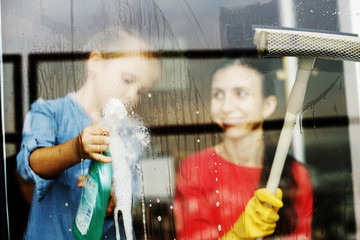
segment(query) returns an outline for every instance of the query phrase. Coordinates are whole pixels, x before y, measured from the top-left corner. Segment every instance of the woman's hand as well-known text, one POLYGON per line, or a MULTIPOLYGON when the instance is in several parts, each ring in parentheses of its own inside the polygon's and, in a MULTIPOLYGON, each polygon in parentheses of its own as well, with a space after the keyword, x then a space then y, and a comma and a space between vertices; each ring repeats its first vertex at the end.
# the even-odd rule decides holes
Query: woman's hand
POLYGON ((96 160, 102 162, 107 163, 112 162, 111 157, 105 156, 101 153, 108 151, 109 145, 109 129, 98 125, 93 125, 84 128, 81 134, 79 135, 80 155, 81 158, 88 158, 96 160))
POLYGON ((283 206, 282 197, 282 191, 278 188, 275 195, 270 192, 266 188, 262 188, 255 191, 254 195, 249 201, 246 206, 244 211, 239 218, 235 223, 233 228, 224 235, 220 240, 235 239, 253 239, 259 237, 263 237, 267 236, 271 234, 275 231, 276 223, 279 219, 278 210, 283 206))

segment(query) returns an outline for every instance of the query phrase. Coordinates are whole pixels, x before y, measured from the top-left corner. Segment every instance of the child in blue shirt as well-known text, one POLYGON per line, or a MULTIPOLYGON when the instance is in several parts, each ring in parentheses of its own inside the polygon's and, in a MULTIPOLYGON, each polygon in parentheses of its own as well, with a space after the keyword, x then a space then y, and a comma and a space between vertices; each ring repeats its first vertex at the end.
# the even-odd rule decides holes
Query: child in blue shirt
MULTIPOLYGON (((151 56, 141 53, 149 49, 146 44, 128 32, 111 29, 95 36, 87 47, 93 50, 86 64, 87 68, 87 75, 84 83, 80 89, 61 98, 50 100, 40 99, 33 103, 30 110, 25 119, 21 149, 17 156, 18 173, 26 180, 35 183, 35 187, 25 239, 73 239, 72 226, 80 201, 81 193, 78 183, 88 171, 91 161, 111 162, 111 157, 104 156, 102 152, 107 151, 109 143, 108 129, 100 125, 102 113, 108 98, 118 98, 129 111, 136 105, 142 92, 147 93, 156 82, 160 74, 160 67, 158 61, 151 56)), ((104 223, 103 238, 110 239, 115 239, 114 218, 107 218, 104 223)), ((111 213, 115 205, 114 199, 110 197, 107 214, 111 213)))

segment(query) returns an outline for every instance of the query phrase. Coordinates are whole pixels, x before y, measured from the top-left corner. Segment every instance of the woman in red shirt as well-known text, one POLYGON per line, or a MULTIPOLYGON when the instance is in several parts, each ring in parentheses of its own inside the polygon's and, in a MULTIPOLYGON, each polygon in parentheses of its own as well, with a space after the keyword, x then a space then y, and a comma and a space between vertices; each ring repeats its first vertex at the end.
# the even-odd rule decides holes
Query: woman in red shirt
POLYGON ((273 82, 269 73, 264 72, 266 61, 257 59, 249 60, 238 59, 224 61, 214 71, 212 78, 211 112, 213 120, 224 130, 223 142, 213 147, 206 149, 187 158, 181 164, 178 175, 175 199, 175 216, 177 235, 178 239, 252 239, 258 237, 270 237, 274 236, 286 239, 311 239, 311 230, 313 199, 311 180, 306 168, 289 156, 286 161, 279 188, 275 195, 267 191, 264 187, 268 178, 275 151, 274 147, 269 147, 264 136, 263 123, 275 110, 277 102, 274 92, 273 82))

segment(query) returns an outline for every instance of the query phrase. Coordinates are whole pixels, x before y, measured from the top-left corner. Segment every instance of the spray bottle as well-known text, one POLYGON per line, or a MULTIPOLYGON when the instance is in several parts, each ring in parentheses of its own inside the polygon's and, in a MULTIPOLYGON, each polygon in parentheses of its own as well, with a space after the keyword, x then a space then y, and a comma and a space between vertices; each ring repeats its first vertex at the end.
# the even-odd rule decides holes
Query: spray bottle
MULTIPOLYGON (((80 240, 85 239, 101 239, 108 201, 110 195, 113 172, 112 163, 104 163, 96 161, 93 161, 90 167, 85 187, 82 193, 81 200, 73 225, 73 233, 76 239, 80 240)), ((127 113, 124 105, 118 99, 110 98, 107 103, 103 112, 102 124, 107 127, 109 127, 111 132, 116 132, 122 120, 126 117, 127 113)), ((104 152, 104 155, 110 156, 110 152, 104 152)))
MULTIPOLYGON (((73 233, 75 238, 79 240, 86 239, 101 239, 108 201, 110 195, 112 179, 112 163, 104 163, 97 161, 93 161, 91 164, 85 186, 82 192, 80 204, 73 224, 73 233)), ((104 156, 110 156, 110 152, 104 152, 104 156)))

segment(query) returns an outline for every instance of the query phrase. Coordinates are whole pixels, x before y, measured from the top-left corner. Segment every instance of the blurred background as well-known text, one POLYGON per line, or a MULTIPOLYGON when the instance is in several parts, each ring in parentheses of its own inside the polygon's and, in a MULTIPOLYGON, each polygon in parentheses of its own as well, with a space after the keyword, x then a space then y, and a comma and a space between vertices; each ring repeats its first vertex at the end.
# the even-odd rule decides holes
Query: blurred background
MULTIPOLYGON (((122 25, 134 28, 158 55, 163 67, 160 81, 141 101, 137 108, 140 116, 151 130, 151 145, 141 159, 144 177, 144 187, 146 214, 146 230, 148 239, 176 239, 176 231, 173 216, 173 202, 178 166, 185 157, 197 151, 214 145, 222 139, 221 131, 213 122, 209 113, 210 93, 210 73, 218 62, 228 57, 257 57, 256 49, 253 43, 252 24, 282 27, 290 27, 360 34, 360 3, 356 0, 142 0, 73 1, 39 0, 26 1, 19 0, 1 0, 3 99, 3 110, 6 154, 3 165, 6 172, 5 178, 10 239, 21 239, 26 227, 33 186, 23 181, 16 172, 16 155, 19 150, 23 120, 32 102, 40 97, 50 99, 62 96, 79 88, 85 77, 84 64, 87 53, 83 46, 91 36, 109 27, 122 25)), ((359 192, 360 187, 359 170, 359 87, 360 69, 358 63, 328 60, 317 60, 311 74, 302 112, 298 120, 290 152, 310 170, 314 190, 313 239, 356 239, 356 226, 360 224, 360 215, 356 210, 360 205, 359 192)), ((297 59, 293 57, 268 59, 277 78, 275 90, 280 104, 266 127, 268 133, 278 135, 282 125, 287 98, 294 80, 297 66, 297 59)), ((143 239, 144 235, 140 200, 133 211, 134 225, 138 239, 143 239)))

